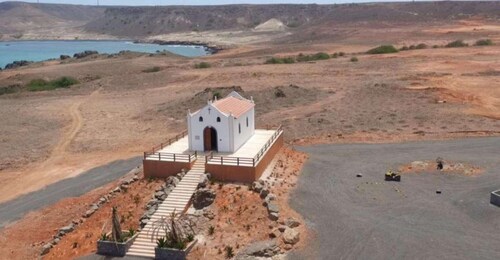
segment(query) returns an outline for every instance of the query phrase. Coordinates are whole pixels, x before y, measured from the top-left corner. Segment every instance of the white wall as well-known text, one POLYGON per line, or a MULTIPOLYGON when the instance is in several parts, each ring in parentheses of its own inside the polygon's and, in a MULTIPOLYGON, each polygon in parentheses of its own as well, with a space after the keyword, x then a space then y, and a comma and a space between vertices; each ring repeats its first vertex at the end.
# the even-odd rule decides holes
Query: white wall
POLYGON ((232 143, 230 140, 230 123, 231 119, 227 117, 210 104, 191 116, 187 116, 188 121, 189 141, 189 146, 190 150, 195 151, 204 151, 204 139, 203 141, 204 134, 203 132, 206 127, 213 127, 217 130, 217 134, 218 152, 232 152, 232 143), (201 115, 203 118, 203 122, 199 122, 199 118, 201 115), (216 121, 217 117, 220 117, 221 122, 216 121), (210 113, 208 112, 208 108, 211 108, 210 113))
POLYGON ((234 144, 234 151, 238 150, 238 149, 254 134, 255 130, 254 107, 244 114, 239 117, 240 118, 235 119, 233 124, 234 144), (241 126, 241 133, 239 133, 239 123, 241 126), (248 125, 247 127, 246 120, 248 118, 248 125))

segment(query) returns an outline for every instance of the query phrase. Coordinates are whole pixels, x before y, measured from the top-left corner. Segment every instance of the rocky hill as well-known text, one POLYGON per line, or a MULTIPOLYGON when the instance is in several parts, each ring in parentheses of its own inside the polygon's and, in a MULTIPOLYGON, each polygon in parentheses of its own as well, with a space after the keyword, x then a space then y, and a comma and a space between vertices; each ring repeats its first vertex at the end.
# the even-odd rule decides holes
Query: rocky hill
POLYGON ((32 4, 16 2, 8 2, 0 3, 0 34, 11 35, 35 28, 47 28, 64 26, 74 28, 92 34, 98 34, 122 37, 139 38, 155 35, 179 32, 222 30, 241 30, 252 29, 272 19, 283 23, 283 28, 303 28, 310 25, 364 22, 384 22, 399 23, 430 22, 450 19, 452 20, 476 17, 498 20, 500 16, 500 2, 496 1, 482 2, 477 1, 465 2, 461 1, 453 2, 440 2, 342 4, 336 5, 317 5, 313 4, 301 5, 286 4, 266 5, 186 6, 140 7, 103 7, 51 4, 32 4))
POLYGON ((19 2, 2 2, 0 5, 0 34, 21 34, 29 30, 35 30, 39 28, 75 27, 84 25, 99 18, 104 16, 105 8, 89 6, 56 4, 35 4, 19 2))

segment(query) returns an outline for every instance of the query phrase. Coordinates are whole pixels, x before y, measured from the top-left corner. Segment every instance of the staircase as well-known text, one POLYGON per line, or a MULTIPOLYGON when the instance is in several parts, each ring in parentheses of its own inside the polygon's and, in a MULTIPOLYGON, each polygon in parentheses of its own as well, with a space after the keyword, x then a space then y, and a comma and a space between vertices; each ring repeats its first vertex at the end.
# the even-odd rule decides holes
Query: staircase
POLYGON ((180 213, 184 211, 197 187, 201 176, 205 173, 205 157, 200 155, 195 162, 191 170, 186 173, 186 174, 174 189, 160 205, 147 224, 140 232, 138 236, 126 254, 128 256, 135 256, 151 258, 155 257, 154 249, 156 246, 156 242, 159 237, 151 237, 153 230, 153 223, 163 217, 169 217, 174 210, 176 213, 180 213))

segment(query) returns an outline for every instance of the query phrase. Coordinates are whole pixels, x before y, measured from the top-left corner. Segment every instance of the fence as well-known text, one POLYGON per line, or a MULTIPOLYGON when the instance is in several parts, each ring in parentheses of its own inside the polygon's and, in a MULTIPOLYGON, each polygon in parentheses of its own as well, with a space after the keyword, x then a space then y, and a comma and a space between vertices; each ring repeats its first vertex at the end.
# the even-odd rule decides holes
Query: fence
POLYGON ((165 147, 177 141, 187 135, 187 130, 183 131, 165 142, 160 144, 153 147, 150 152, 144 152, 144 160, 157 160, 162 161, 185 162, 193 162, 197 157, 197 152, 195 152, 188 154, 172 153, 156 152, 161 150, 165 147))
MULTIPOLYGON (((223 165, 240 166, 255 167, 256 165, 265 153, 278 137, 282 134, 283 130, 281 125, 279 125, 274 133, 271 137, 253 158, 239 157, 232 157, 214 156, 212 151, 206 157, 206 163, 223 165)), ((269 131, 270 129, 268 126, 267 128, 269 131)))

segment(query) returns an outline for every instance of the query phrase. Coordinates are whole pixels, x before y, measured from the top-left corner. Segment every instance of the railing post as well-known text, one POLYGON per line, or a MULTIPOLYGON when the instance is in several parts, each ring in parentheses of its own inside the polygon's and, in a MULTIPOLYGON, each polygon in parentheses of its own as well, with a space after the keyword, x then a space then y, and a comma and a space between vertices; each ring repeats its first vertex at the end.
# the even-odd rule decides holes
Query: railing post
POLYGON ((252 158, 252 162, 254 168, 255 166, 255 158, 252 158))
POLYGON ((176 154, 174 152, 173 157, 173 161, 176 162, 176 154))
POLYGON ((239 166, 239 157, 237 157, 237 166, 239 166))
POLYGON ((158 158, 160 162, 161 160, 161 153, 158 153, 158 157, 160 158, 158 158))
POLYGON ((221 155, 221 165, 223 165, 223 157, 221 155))

